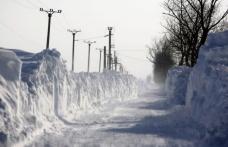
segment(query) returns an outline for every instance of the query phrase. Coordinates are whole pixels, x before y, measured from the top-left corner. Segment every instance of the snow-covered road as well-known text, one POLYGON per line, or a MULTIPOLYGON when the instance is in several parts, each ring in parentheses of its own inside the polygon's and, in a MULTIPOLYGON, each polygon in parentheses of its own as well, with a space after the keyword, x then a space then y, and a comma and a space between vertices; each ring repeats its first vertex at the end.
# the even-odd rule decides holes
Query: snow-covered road
POLYGON ((202 130, 200 126, 195 123, 188 117, 188 113, 183 107, 170 105, 164 95, 158 88, 154 88, 150 93, 144 95, 139 98, 122 102, 118 101, 112 101, 104 105, 100 110, 93 113, 86 113, 80 116, 80 121, 74 120, 74 122, 68 121, 64 119, 63 120, 65 124, 60 127, 56 127, 50 131, 45 132, 42 136, 36 138, 34 142, 28 147, 76 147, 80 146, 91 147, 132 147, 136 146, 161 147, 193 147, 195 141, 201 136, 198 130, 202 130))

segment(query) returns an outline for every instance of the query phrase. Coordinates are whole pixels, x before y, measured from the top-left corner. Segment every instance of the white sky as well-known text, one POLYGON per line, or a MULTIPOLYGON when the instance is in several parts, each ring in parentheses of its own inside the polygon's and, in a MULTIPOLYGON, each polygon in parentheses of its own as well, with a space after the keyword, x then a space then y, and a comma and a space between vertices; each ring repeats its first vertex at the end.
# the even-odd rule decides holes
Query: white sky
MULTIPOLYGON (((62 56, 66 61, 70 70, 71 64, 72 40, 72 35, 66 31, 68 29, 80 29, 83 31, 76 35, 76 39, 90 38, 96 36, 102 36, 108 34, 107 26, 114 26, 114 37, 113 42, 121 61, 129 72, 138 77, 143 78, 152 72, 151 65, 146 59, 147 53, 146 44, 150 44, 154 38, 161 36, 163 29, 161 26, 163 14, 162 4, 163 0, 0 0, 0 45, 1 47, 21 49, 32 52, 38 52, 45 48, 46 44, 47 26, 47 14, 39 11, 40 6, 46 9, 52 8, 55 9, 60 9, 64 12, 60 14, 54 14, 52 18, 50 48, 56 48, 61 52, 62 56)), ((75 72, 86 71, 87 67, 87 61, 88 45, 82 42, 76 42, 75 61, 75 72)), ((108 38, 92 39, 92 41, 97 40, 96 44, 92 45, 91 54, 91 71, 98 71, 99 53, 95 48, 103 48, 104 45, 108 45, 108 38)), ((227 0, 225 0, 226 4, 225 7, 228 7, 227 0)))

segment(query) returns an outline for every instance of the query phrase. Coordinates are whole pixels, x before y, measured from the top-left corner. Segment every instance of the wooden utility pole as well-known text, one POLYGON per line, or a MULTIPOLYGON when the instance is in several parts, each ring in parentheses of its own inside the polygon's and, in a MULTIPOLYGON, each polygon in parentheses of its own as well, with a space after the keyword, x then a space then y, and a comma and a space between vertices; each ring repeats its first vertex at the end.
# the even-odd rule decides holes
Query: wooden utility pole
POLYGON ((46 49, 50 48, 49 47, 50 35, 51 21, 51 18, 54 13, 60 13, 63 11, 61 10, 54 11, 53 9, 45 10, 42 8, 40 8, 41 13, 42 12, 46 12, 48 15, 48 27, 47 36, 46 49))
POLYGON ((100 52, 99 59, 99 72, 101 72, 101 57, 103 49, 96 49, 100 52))
POLYGON ((111 57, 111 70, 113 70, 113 62, 114 64, 113 60, 114 62, 112 55, 111 57))
POLYGON ((88 60, 87 71, 89 74, 90 68, 90 53, 91 45, 95 43, 96 43, 96 41, 90 42, 92 41, 84 41, 84 43, 88 44, 88 60))
POLYGON ((75 41, 75 35, 79 32, 81 32, 81 30, 72 30, 68 29, 67 31, 71 33, 72 33, 73 37, 73 41, 72 52, 72 71, 74 71, 74 57, 75 47, 75 43, 76 39, 75 41))
POLYGON ((111 50, 112 46, 111 42, 112 30, 113 28, 112 27, 108 27, 109 32, 108 37, 109 35, 109 60, 108 58, 109 62, 109 66, 108 69, 111 70, 112 61, 112 57, 111 50))
POLYGON ((114 51, 114 59, 115 71, 117 71, 117 67, 118 59, 117 61, 116 51, 114 51))
POLYGON ((106 70, 106 46, 104 46, 104 55, 103 53, 104 59, 103 67, 104 69, 102 70, 106 70))

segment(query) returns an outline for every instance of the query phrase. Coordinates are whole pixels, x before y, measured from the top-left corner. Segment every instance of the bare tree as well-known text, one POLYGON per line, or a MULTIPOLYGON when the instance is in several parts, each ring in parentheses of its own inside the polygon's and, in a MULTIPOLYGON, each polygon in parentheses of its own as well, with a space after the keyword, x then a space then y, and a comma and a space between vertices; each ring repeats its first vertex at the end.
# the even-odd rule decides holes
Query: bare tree
POLYGON ((222 20, 220 24, 212 31, 214 32, 219 32, 228 30, 228 19, 223 19, 225 20, 222 20))
POLYGON ((205 42, 210 31, 216 28, 217 25, 226 17, 228 13, 228 8, 222 15, 218 16, 218 11, 220 0, 166 0, 164 6, 167 12, 165 13, 168 17, 167 25, 166 28, 170 36, 171 41, 173 46, 176 50, 181 56, 180 65, 184 64, 188 66, 194 66, 198 57, 199 49, 205 42))

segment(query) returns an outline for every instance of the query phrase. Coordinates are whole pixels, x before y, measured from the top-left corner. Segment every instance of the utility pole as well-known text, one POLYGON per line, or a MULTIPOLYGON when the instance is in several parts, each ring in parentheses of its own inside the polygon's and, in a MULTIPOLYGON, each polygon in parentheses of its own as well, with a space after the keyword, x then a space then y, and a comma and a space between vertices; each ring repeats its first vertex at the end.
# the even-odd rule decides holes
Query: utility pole
POLYGON ((111 42, 112 30, 113 28, 112 27, 108 27, 109 32, 108 37, 109 35, 109 68, 108 66, 109 70, 111 70, 112 60, 111 47, 112 47, 111 42))
POLYGON ((72 70, 74 73, 74 57, 75 47, 75 43, 76 39, 75 41, 75 35, 80 32, 82 31, 80 30, 72 30, 68 29, 67 31, 71 33, 72 33, 73 37, 73 41, 72 52, 72 70))
POLYGON ((106 70, 106 46, 104 46, 104 60, 103 67, 104 65, 104 70, 106 70))
MULTIPOLYGON (((107 53, 106 56, 107 62, 106 69, 109 69, 109 54, 107 53)), ((107 52, 107 49, 106 51, 107 52)))
POLYGON ((114 70, 115 58, 115 52, 114 50, 112 55, 111 53, 111 70, 114 70))
POLYGON ((111 58, 111 63, 110 61, 111 65, 109 66, 111 66, 111 70, 113 70, 113 59, 111 54, 110 60, 111 58))
POLYGON ((117 65, 118 61, 117 60, 116 51, 114 51, 114 59, 115 71, 117 71, 117 65))
POLYGON ((117 60, 117 71, 121 72, 120 71, 120 68, 121 64, 118 60, 118 58, 116 58, 117 60))
POLYGON ((53 9, 45 10, 42 8, 40 8, 41 13, 42 12, 46 12, 48 15, 48 27, 47 36, 46 49, 50 48, 49 47, 50 35, 51 21, 51 18, 54 13, 60 13, 63 11, 61 10, 54 11, 53 9))
POLYGON ((96 49, 99 50, 100 54, 99 59, 99 73, 101 70, 101 57, 103 49, 96 49))
POLYGON ((84 41, 84 43, 88 44, 88 62, 87 71, 89 74, 90 66, 90 53, 91 45, 95 43, 96 43, 96 41, 90 42, 92 41, 84 41))
POLYGON ((122 74, 124 71, 123 65, 120 63, 120 69, 119 69, 122 74))

